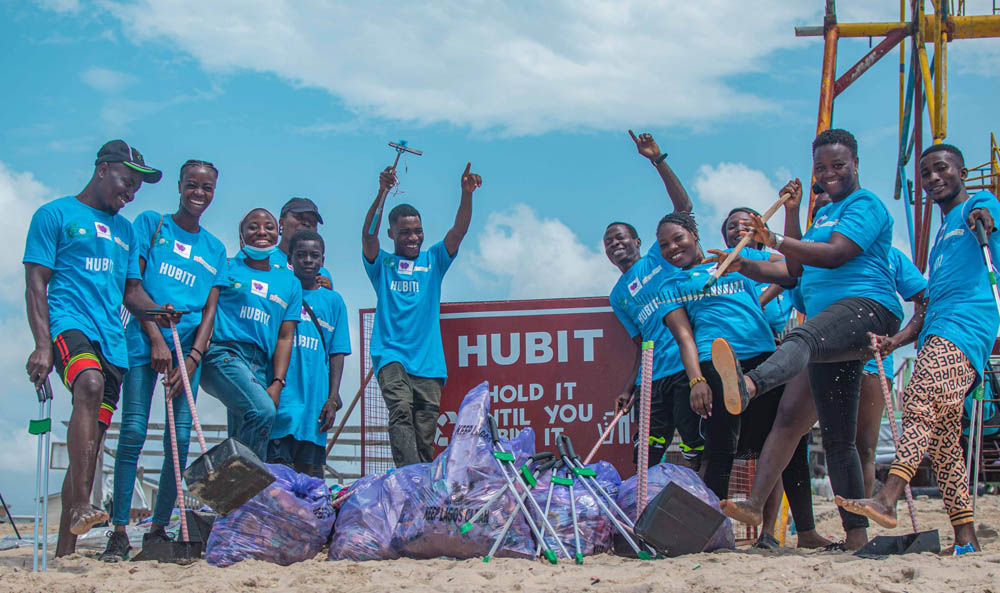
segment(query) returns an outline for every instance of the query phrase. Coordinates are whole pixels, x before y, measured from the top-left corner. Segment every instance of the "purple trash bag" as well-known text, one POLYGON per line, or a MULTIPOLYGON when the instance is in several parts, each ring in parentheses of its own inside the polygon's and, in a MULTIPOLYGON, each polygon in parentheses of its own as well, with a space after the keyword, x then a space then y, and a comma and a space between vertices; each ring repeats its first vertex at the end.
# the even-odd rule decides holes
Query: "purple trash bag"
POLYGON ((217 566, 228 566, 246 559, 258 559, 285 566, 312 558, 318 553, 329 538, 336 516, 328 489, 323 480, 299 473, 284 465, 266 464, 276 478, 273 483, 230 514, 216 520, 206 545, 205 559, 210 564, 217 566))
MULTIPOLYGON (((673 482, 715 509, 719 509, 719 499, 704 483, 700 477, 692 469, 663 462, 649 468, 647 475, 647 500, 651 501, 668 483, 673 482)), ((636 516, 636 501, 637 477, 633 476, 621 483, 617 502, 620 508, 634 521, 636 516)), ((735 549, 735 541, 731 519, 727 517, 706 545, 704 551, 709 552, 720 549, 735 549)))
MULTIPOLYGON (((607 552, 611 549, 613 525, 578 477, 573 484, 573 496, 576 505, 577 521, 581 547, 581 554, 585 556, 607 552)), ((557 484, 553 486, 551 499, 548 498, 551 471, 541 477, 531 493, 544 511, 548 499, 547 518, 558 534, 561 542, 571 554, 575 553, 575 544, 572 512, 568 486, 557 484)), ((604 460, 585 466, 596 471, 596 479, 614 501, 621 485, 621 478, 613 465, 604 460)), ((559 550, 551 534, 545 533, 545 541, 551 548, 559 550)), ((566 473, 560 465, 558 476, 565 478, 566 473)))
MULTIPOLYGON (((484 382, 471 390, 463 400, 448 447, 432 462, 407 466, 388 474, 366 477, 355 486, 355 490, 340 509, 330 549, 329 559, 374 560, 400 557, 433 558, 444 556, 467 558, 485 555, 507 518, 517 506, 513 496, 505 492, 465 535, 459 532, 460 525, 470 518, 495 491, 506 484, 494 458, 486 422, 491 400, 488 384, 484 382)), ((533 557, 535 544, 524 518, 517 518, 497 555, 508 556, 533 557)), ((501 442, 504 449, 515 456, 518 466, 534 453, 534 433, 526 428, 512 440, 501 442)))
MULTIPOLYGON (((454 429, 446 449, 430 463, 429 472, 418 482, 411 482, 391 544, 402 555, 415 558, 433 558, 442 556, 469 558, 485 555, 507 519, 517 508, 514 496, 507 492, 484 513, 466 534, 460 533, 459 527, 474 515, 493 493, 506 485, 495 458, 487 422, 491 401, 488 383, 484 382, 469 391, 459 409, 454 429)), ((497 556, 534 557, 534 541, 525 520, 521 516, 514 521, 498 551, 497 556)), ((502 448, 514 455, 516 467, 525 463, 534 452, 535 435, 529 427, 509 441, 501 441, 502 448)))

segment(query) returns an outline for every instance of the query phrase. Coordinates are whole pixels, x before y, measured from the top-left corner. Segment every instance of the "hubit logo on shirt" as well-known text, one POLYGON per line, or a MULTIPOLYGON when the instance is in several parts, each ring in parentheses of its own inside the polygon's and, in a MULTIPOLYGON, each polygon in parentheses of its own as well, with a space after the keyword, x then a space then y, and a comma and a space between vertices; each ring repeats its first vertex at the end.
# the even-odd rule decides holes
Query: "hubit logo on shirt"
POLYGON ((258 296, 266 298, 268 293, 268 285, 267 283, 255 280, 251 280, 251 293, 258 296))
POLYGON ((176 240, 174 240, 173 252, 189 260, 191 256, 191 246, 180 242, 176 240))
POLYGON ((409 260, 401 259, 398 263, 398 273, 405 275, 412 275, 413 271, 413 262, 409 260))
POLYGON ((95 220, 94 224, 96 231, 98 237, 110 240, 112 239, 110 228, 106 225, 95 220))
POLYGON ((642 284, 640 280, 637 278, 628 284, 628 289, 631 295, 634 296, 641 290, 642 284))

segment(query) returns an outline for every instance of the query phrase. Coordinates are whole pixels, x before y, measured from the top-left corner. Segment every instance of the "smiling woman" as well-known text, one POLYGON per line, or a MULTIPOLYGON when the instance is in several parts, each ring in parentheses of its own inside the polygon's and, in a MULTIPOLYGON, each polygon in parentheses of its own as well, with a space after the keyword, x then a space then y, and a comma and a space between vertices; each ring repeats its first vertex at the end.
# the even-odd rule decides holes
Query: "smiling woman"
MULTIPOLYGON (((171 353, 172 336, 170 331, 158 327, 153 323, 132 318, 126 328, 130 367, 123 380, 122 422, 114 473, 113 531, 101 559, 111 563, 126 558, 130 548, 125 529, 128 524, 139 455, 145 442, 157 374, 165 375, 174 412, 179 467, 185 467, 192 415, 185 397, 174 397, 181 388, 181 364, 188 375, 193 394, 197 396, 201 373, 200 364, 211 337, 220 287, 226 285, 226 252, 220 240, 199 225, 201 216, 213 200, 219 171, 209 162, 189 159, 180 169, 178 209, 171 215, 148 211, 141 213, 134 222, 143 287, 157 302, 171 302, 177 310, 189 311, 177 324, 183 353, 171 353)), ((164 458, 160 476, 161 489, 157 499, 150 532, 144 539, 144 543, 166 539, 163 528, 168 524, 176 496, 174 465, 171 447, 164 447, 164 458)))

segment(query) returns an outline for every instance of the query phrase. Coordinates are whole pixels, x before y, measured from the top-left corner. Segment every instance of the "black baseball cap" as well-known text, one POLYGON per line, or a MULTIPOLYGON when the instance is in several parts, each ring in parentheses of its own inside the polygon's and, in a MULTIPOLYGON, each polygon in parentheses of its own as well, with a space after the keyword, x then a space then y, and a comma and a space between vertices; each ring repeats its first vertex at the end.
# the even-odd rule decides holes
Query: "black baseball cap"
POLYGON ((162 171, 145 165, 142 154, 123 140, 117 139, 105 143, 98 152, 95 165, 105 162, 112 163, 118 162, 143 174, 143 181, 147 183, 157 183, 162 177, 162 171))
POLYGON ((288 213, 313 213, 317 218, 318 223, 323 224, 323 220, 315 203, 311 200, 307 198, 297 197, 292 197, 281 209, 279 218, 283 217, 288 213))

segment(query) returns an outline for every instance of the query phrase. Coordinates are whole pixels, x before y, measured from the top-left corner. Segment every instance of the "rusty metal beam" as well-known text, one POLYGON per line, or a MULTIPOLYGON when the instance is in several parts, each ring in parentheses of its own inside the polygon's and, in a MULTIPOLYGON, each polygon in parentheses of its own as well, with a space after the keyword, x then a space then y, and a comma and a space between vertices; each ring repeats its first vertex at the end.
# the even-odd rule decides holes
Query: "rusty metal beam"
MULTIPOLYGON (((827 26, 825 37, 817 125, 817 135, 831 127, 833 107, 838 38, 838 25, 834 23, 827 26)), ((812 183, 810 183, 810 196, 807 214, 807 225, 811 224, 813 207, 816 195, 811 190, 812 183)))
POLYGON ((837 96, 869 69, 906 37, 905 27, 901 27, 887 34, 886 38, 877 45, 855 64, 836 80, 834 87, 834 96, 837 96))
MULTIPOLYGON (((1000 15, 988 15, 966 16, 949 15, 947 19, 946 30, 949 41, 956 39, 987 38, 1000 37, 1000 15)), ((870 23, 838 23, 840 30, 839 34, 841 38, 866 37, 882 37, 888 35, 891 31, 905 26, 907 34, 912 34, 913 30, 912 23, 900 22, 872 22, 870 23)), ((824 36, 824 26, 803 26, 794 28, 797 37, 813 37, 824 36)), ((937 34, 938 28, 934 15, 925 15, 925 34, 930 37, 937 34)))

